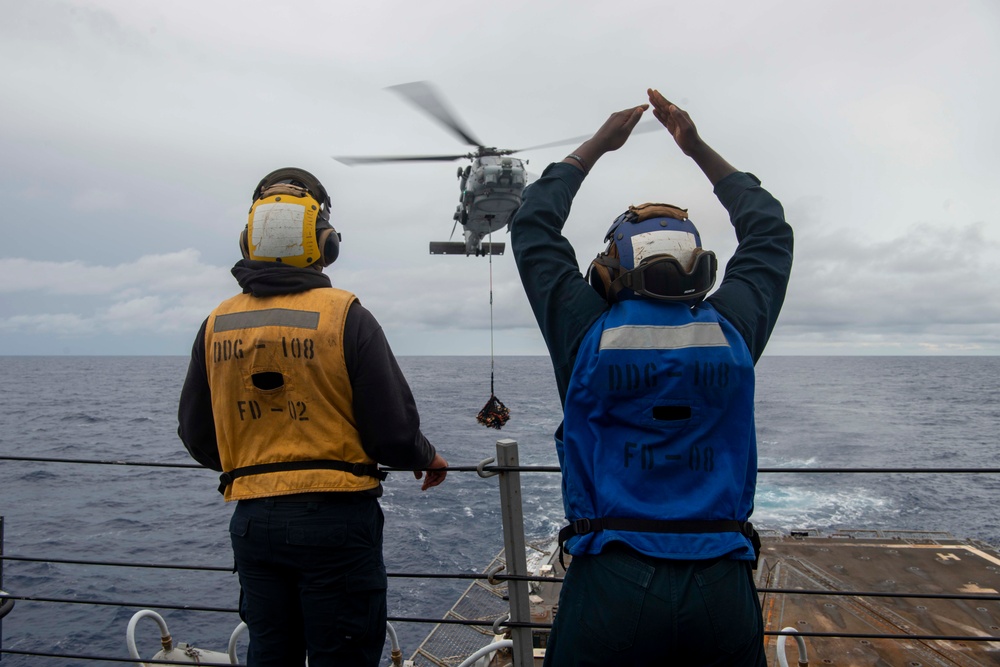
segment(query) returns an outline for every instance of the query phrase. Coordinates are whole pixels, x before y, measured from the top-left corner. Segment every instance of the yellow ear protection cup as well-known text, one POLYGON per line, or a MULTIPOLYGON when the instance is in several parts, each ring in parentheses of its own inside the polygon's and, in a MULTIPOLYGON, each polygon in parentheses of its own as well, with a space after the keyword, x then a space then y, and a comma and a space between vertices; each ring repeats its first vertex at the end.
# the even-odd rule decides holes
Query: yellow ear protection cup
POLYGON ((340 236, 329 222, 330 198, 321 183, 307 171, 295 168, 283 168, 270 173, 261 180, 255 190, 247 224, 240 237, 240 247, 243 257, 247 259, 278 262, 298 267, 306 267, 311 265, 326 266, 335 261, 339 254, 340 236))

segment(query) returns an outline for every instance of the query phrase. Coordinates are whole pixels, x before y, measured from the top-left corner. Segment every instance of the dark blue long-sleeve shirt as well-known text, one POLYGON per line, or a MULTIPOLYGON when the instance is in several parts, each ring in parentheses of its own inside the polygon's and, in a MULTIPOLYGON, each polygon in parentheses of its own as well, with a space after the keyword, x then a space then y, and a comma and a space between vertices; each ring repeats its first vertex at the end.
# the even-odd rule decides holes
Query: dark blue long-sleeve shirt
MULTIPOLYGON (((540 178, 525 191, 523 201, 511 224, 512 246, 521 279, 552 360, 561 402, 564 400, 580 343, 597 318, 610 307, 581 274, 574 250, 562 233, 573 200, 585 177, 584 172, 569 163, 555 163, 547 167, 540 178)), ((718 289, 706 299, 740 332, 755 362, 761 356, 783 303, 792 263, 793 235, 779 202, 760 186, 760 181, 752 174, 736 172, 722 179, 715 187, 715 193, 728 212, 737 236, 738 248, 726 266, 724 277, 718 289)))

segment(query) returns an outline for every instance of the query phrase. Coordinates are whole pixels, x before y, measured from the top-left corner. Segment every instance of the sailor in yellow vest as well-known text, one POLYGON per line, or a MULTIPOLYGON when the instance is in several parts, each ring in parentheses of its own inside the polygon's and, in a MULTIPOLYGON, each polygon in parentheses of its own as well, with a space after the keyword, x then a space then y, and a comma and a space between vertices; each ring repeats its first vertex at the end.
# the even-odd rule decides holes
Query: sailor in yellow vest
POLYGON ((351 293, 333 287, 322 269, 338 258, 340 237, 330 223, 330 198, 317 178, 301 169, 287 168, 269 173, 256 187, 247 225, 239 240, 244 258, 231 269, 243 291, 216 307, 198 332, 180 399, 178 434, 192 457, 207 467, 222 472, 220 490, 227 501, 238 501, 229 527, 241 586, 241 616, 249 627, 248 665, 303 665, 307 655, 310 667, 378 664, 385 638, 387 578, 382 556, 383 515, 378 502, 385 474, 377 465, 428 470, 414 472, 425 490, 445 480, 447 463, 421 433, 415 401, 377 321, 351 293))

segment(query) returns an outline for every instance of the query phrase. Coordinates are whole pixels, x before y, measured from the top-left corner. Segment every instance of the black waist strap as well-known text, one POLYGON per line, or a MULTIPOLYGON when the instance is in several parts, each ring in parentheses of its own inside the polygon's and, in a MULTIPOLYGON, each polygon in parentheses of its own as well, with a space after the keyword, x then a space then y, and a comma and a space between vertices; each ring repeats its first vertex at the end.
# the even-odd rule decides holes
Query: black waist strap
POLYGON ((277 472, 318 469, 335 470, 352 473, 356 476, 371 476, 383 481, 387 478, 387 473, 378 468, 377 464, 354 463, 337 460, 308 460, 302 461, 275 462, 241 467, 221 474, 219 492, 224 494, 225 488, 238 478, 244 476, 277 472))
POLYGON ((568 539, 575 536, 606 530, 616 530, 634 532, 679 533, 712 533, 735 532, 742 534, 752 541, 755 556, 754 569, 756 569, 760 550, 760 542, 759 535, 750 522, 742 522, 734 520, 661 520, 615 517, 593 518, 584 518, 578 519, 561 529, 558 535, 560 551, 568 539))

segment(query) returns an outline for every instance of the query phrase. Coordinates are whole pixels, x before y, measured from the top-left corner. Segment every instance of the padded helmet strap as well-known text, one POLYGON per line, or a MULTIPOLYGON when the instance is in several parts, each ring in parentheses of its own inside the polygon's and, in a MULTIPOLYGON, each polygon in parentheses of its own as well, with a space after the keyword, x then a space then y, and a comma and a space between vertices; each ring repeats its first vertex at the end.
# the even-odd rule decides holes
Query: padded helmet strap
POLYGON ((612 294, 612 284, 618 276, 621 268, 616 244, 612 240, 605 252, 601 253, 591 262, 587 275, 588 281, 598 294, 610 303, 614 302, 618 289, 612 294))
POLYGON ((629 212, 633 215, 632 219, 640 222, 649 219, 663 217, 668 217, 680 220, 687 220, 687 210, 671 204, 648 202, 637 206, 633 205, 629 205, 629 212))
POLYGON ((253 195, 253 201, 260 199, 264 190, 283 181, 294 181, 299 183, 321 204, 327 209, 331 205, 330 198, 325 188, 315 176, 305 170, 297 168, 281 168, 268 174, 258 183, 253 195))
POLYGON ((317 199, 305 187, 301 187, 290 183, 278 183, 266 187, 259 191, 258 199, 266 198, 271 196, 285 194, 301 198, 302 197, 309 196, 317 199))
POLYGON ((248 231, 249 225, 247 225, 241 233, 239 239, 239 245, 241 252, 243 258, 249 260, 250 258, 250 253, 248 243, 248 231))

